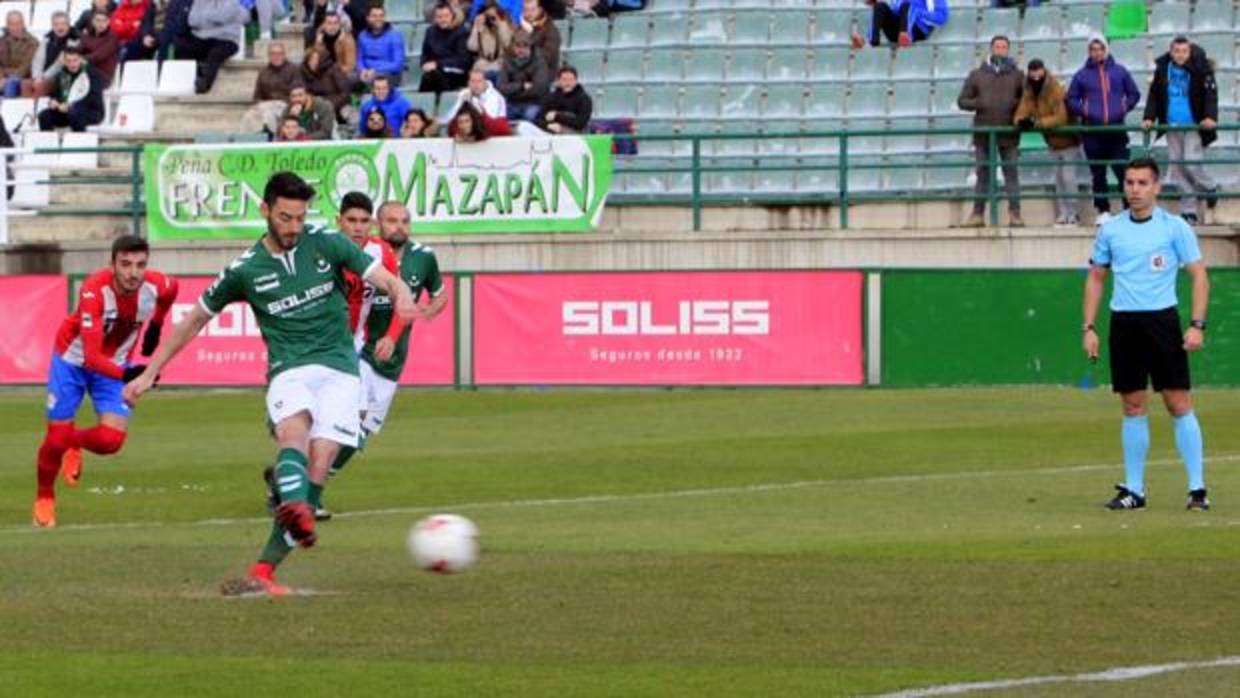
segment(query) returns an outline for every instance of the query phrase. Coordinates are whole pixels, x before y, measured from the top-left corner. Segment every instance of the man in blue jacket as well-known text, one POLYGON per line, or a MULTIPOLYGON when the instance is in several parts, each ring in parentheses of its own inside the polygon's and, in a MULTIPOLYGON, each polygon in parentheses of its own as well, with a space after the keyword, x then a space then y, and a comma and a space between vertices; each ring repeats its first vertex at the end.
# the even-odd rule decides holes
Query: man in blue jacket
MULTIPOLYGON (((1134 109, 1140 100, 1140 92, 1129 71, 1108 54, 1109 46, 1105 38, 1095 34, 1089 39, 1089 58, 1073 77, 1066 99, 1068 111, 1086 126, 1122 125, 1128 112, 1134 109)), ((1124 180, 1125 164, 1130 157, 1128 132, 1083 133, 1082 140, 1085 154, 1090 163, 1095 208, 1097 212, 1095 224, 1100 225, 1111 219, 1107 174, 1108 163, 1122 188, 1124 180)), ((1123 208, 1128 209, 1128 201, 1123 198, 1123 208)))
POLYGON ((388 75, 396 85, 400 84, 405 65, 404 39, 400 32, 387 21, 384 8, 378 4, 370 7, 367 14, 367 29, 357 36, 359 78, 366 84, 373 82, 378 75, 388 75))
MULTIPOLYGON (((392 84, 389 77, 385 75, 377 75, 372 84, 372 96, 362 103, 360 114, 369 114, 372 108, 377 108, 382 111, 389 126, 398 129, 413 106, 392 84)), ((365 134, 365 120, 361 119, 358 128, 358 135, 365 134)))
POLYGON ((468 73, 473 64, 474 59, 467 46, 469 31, 466 25, 455 26, 452 8, 442 2, 433 11, 434 24, 427 30, 421 50, 422 74, 419 92, 439 92, 459 90, 466 85, 468 73))
POLYGON ((867 42, 874 47, 880 46, 881 37, 885 35, 889 42, 905 47, 928 38, 935 28, 941 27, 947 22, 949 15, 947 0, 866 0, 866 4, 873 6, 869 28, 866 38, 856 31, 852 35, 852 45, 854 49, 861 49, 867 42))

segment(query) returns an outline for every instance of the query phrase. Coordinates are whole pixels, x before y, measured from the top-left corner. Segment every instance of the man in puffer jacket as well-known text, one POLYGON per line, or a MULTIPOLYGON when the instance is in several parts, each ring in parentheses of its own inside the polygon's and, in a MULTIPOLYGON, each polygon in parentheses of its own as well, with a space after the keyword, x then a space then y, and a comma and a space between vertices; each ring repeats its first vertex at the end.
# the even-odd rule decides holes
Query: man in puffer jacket
MULTIPOLYGON (((1055 166, 1055 190, 1057 195, 1077 195, 1076 162, 1080 157, 1080 137, 1073 133, 1048 133, 1044 131, 1069 125, 1069 118, 1065 103, 1065 88, 1048 70, 1040 59, 1034 58, 1028 65, 1027 78, 1021 100, 1013 119, 1016 126, 1023 131, 1042 130, 1051 158, 1057 162, 1055 166)), ((1056 226, 1072 227, 1079 225, 1078 202, 1071 198, 1055 198, 1056 226)))
POLYGON ((89 66, 82 56, 81 50, 75 46, 68 46, 62 52, 62 68, 55 77, 48 107, 37 114, 40 130, 49 131, 66 126, 76 132, 84 132, 87 126, 99 124, 104 120, 103 81, 99 73, 89 66))
MULTIPOLYGON (((1125 116, 1140 102, 1140 92, 1129 71, 1108 54, 1109 45, 1103 36, 1095 34, 1090 38, 1088 46, 1089 57, 1084 65, 1073 77, 1066 100, 1069 113, 1081 120, 1082 124, 1091 126, 1124 124, 1125 116)), ((1092 161, 1115 161, 1110 166, 1116 177, 1122 191, 1126 161, 1130 159, 1129 138, 1126 132, 1084 133, 1082 139, 1086 157, 1092 161)), ((1097 213, 1094 224, 1101 225, 1111 219, 1107 175, 1107 162, 1090 164, 1095 209, 1097 213)), ((1128 202, 1124 198, 1123 207, 1128 208, 1128 202)))
POLYGON ((371 6, 367 15, 368 28, 357 36, 359 78, 365 83, 370 85, 378 75, 387 75, 396 86, 401 83, 405 64, 404 40, 400 32, 386 20, 385 11, 382 6, 371 6))
MULTIPOLYGON (((1010 126, 1021 98, 1024 79, 1023 73, 1009 56, 1010 42, 1006 36, 996 34, 990 42, 990 54, 984 63, 969 73, 958 99, 958 105, 962 110, 974 112, 973 124, 975 128, 1010 126)), ((1015 134, 996 135, 997 157, 1001 160, 1005 191, 1009 200, 1009 224, 1013 227, 1024 227, 1020 209, 1018 168, 1019 136, 1015 134)), ((992 170, 998 163, 990 162, 989 134, 979 133, 973 136, 976 169, 975 198, 971 215, 965 227, 984 227, 983 217, 992 170)))
POLYGON ((189 58, 197 61, 197 78, 195 84, 195 92, 202 95, 210 90, 223 63, 238 52, 243 27, 250 17, 236 0, 193 0, 188 19, 189 33, 178 38, 175 46, 177 58, 189 58))

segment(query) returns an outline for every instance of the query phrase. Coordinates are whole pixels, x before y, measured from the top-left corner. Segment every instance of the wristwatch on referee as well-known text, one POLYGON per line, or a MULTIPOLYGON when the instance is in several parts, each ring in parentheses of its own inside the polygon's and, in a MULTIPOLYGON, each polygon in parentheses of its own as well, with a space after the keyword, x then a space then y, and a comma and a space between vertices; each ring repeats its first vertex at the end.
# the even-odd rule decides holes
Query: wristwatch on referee
POLYGON ((1205 320, 1192 319, 1189 324, 1190 328, 1195 328, 1203 332, 1205 331, 1207 326, 1205 320))
POLYGON ((1095 332, 1096 334, 1096 329, 1094 324, 1090 323, 1084 325, 1083 329, 1083 333, 1088 332, 1095 332))

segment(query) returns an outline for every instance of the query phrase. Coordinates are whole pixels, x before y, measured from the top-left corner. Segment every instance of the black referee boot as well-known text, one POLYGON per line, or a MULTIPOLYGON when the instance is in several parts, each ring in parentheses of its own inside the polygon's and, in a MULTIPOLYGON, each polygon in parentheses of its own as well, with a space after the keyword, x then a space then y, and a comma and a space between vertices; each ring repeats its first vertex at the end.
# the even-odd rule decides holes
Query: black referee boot
POLYGON ((1107 509, 1114 510, 1128 510, 1143 509, 1146 505, 1146 501, 1145 497, 1131 491, 1122 485, 1116 485, 1115 488, 1118 492, 1116 496, 1109 502, 1105 505, 1107 509))
POLYGON ((1188 493, 1188 498, 1186 506, 1186 510, 1198 510, 1205 511, 1210 509, 1210 503, 1207 497, 1207 490, 1204 488, 1200 489, 1192 490, 1188 493))

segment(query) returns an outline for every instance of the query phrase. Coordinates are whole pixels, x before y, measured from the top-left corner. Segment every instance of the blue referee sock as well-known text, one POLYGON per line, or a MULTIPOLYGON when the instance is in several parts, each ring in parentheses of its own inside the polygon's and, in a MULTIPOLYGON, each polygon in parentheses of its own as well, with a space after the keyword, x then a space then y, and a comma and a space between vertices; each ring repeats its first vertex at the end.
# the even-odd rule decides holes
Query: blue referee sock
POLYGON ((1144 476, 1145 464, 1150 442, 1148 418, 1145 414, 1140 416, 1124 417, 1122 427, 1122 443, 1124 455, 1126 481, 1125 486, 1129 491, 1144 497, 1144 476))
POLYGON ((1173 419, 1176 445, 1184 463, 1188 478, 1188 486, 1190 490, 1205 489, 1203 470, 1203 439, 1199 423, 1194 412, 1190 411, 1182 416, 1173 419))

